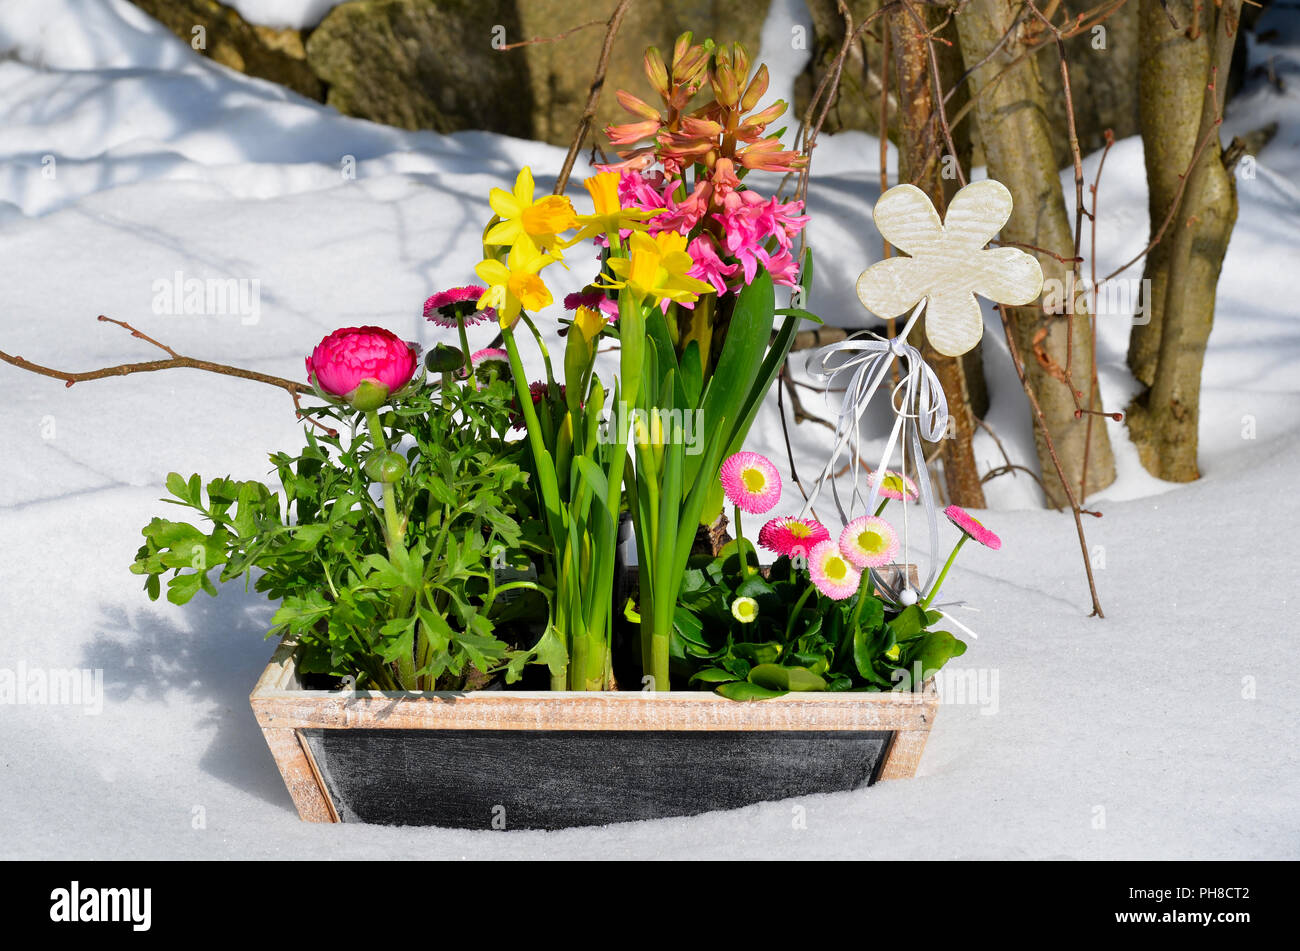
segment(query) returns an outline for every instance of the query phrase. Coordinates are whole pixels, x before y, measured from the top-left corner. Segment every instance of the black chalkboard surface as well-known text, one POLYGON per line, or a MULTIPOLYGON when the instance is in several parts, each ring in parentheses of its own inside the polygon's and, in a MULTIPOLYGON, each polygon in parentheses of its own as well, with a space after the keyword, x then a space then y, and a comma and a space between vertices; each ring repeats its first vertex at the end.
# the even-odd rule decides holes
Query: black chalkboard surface
POLYGON ((856 789, 875 782, 891 736, 891 731, 710 731, 303 729, 301 733, 341 821, 474 829, 556 829, 695 814, 804 795, 856 789))

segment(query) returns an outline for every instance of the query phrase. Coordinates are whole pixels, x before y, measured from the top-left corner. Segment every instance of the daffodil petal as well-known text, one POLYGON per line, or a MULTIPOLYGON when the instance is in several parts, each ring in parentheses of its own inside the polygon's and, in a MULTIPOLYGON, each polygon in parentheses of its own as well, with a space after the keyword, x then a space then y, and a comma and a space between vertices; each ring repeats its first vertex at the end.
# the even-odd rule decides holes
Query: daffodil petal
POLYGON ((495 214, 503 218, 517 218, 521 212, 521 205, 517 198, 509 192, 499 188, 492 188, 489 194, 489 204, 495 214))
POLYGON ((526 205, 532 203, 535 187, 534 179, 530 167, 524 166, 517 177, 514 189, 514 196, 521 205, 526 205))
POLYGON ((502 221, 492 227, 483 237, 483 243, 493 245, 511 245, 515 243, 523 232, 522 228, 517 219, 502 221))

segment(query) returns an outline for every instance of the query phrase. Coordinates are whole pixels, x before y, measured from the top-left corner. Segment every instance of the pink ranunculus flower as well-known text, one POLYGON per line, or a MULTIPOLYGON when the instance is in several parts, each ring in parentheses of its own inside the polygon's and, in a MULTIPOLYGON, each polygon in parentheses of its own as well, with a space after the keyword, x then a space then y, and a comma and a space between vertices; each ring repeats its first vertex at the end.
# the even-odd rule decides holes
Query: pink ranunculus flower
POLYGON ((326 336, 306 359, 308 378, 324 395, 347 402, 357 409, 365 410, 377 408, 412 379, 417 368, 417 348, 383 328, 368 326, 356 328, 342 328, 326 336))

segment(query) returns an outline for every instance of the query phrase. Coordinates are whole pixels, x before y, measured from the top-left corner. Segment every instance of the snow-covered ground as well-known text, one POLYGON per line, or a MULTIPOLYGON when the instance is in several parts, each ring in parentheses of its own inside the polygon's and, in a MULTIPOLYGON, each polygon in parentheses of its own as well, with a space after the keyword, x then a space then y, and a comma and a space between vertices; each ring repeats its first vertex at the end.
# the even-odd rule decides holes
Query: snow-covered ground
MULTIPOLYGON (((0 671, 102 670, 102 713, 69 706, 0 704, 0 857, 213 857, 704 856, 717 853, 813 857, 1300 857, 1300 770, 1291 733, 1300 718, 1292 599, 1300 573, 1281 536, 1297 512, 1292 486, 1300 464, 1300 338, 1293 287, 1300 243, 1300 36, 1295 13, 1268 15, 1278 45, 1252 44, 1253 62, 1272 59, 1286 92, 1257 79, 1231 107, 1226 127, 1237 134, 1276 119, 1282 128, 1240 183, 1241 214, 1224 267, 1202 398, 1202 481, 1175 487, 1145 475, 1121 425, 1110 424, 1121 478, 1095 502, 1106 514, 1087 523, 1107 621, 1091 619, 1071 519, 1038 508, 1038 489, 1024 476, 990 482, 988 523, 1005 538, 1003 551, 967 550, 946 589, 977 604, 979 638, 955 667, 985 687, 981 702, 958 703, 952 683, 916 780, 689 819, 543 834, 311 826, 298 821, 245 698, 271 650, 262 638, 272 607, 237 584, 182 609, 149 601, 127 569, 170 470, 265 478, 268 451, 300 445, 288 398, 256 384, 183 370, 65 387, 0 364, 0 632, 0 671)), ((96 314, 127 320, 181 352, 298 378, 304 353, 334 327, 375 322, 428 345, 440 333, 419 318, 425 295, 471 276, 490 186, 508 184, 524 163, 548 189, 563 150, 493 135, 410 133, 358 121, 204 61, 123 0, 5 0, 0 14, 0 348, 57 368, 86 369, 159 355, 96 314), (244 280, 249 304, 233 313, 166 315, 156 306, 177 279, 244 280)), ((833 324, 867 324, 851 283, 880 250, 868 211, 878 194, 877 142, 853 132, 821 140, 811 197, 818 286, 811 306, 833 324)), ((1120 141, 1107 159, 1098 226, 1099 274, 1135 255, 1148 234, 1140 141, 1120 141)), ((1014 461, 1035 467, 1026 411, 998 332, 985 336, 994 426, 1014 461)), ((1122 409, 1134 386, 1124 366, 1128 319, 1102 319, 1102 392, 1108 406, 1122 409)), ((801 64, 782 39, 807 14, 795 0, 780 0, 764 35, 778 90, 801 64)), ((240 8, 278 8, 287 24, 320 16, 328 2, 241 0, 240 8)), ((773 400, 755 428, 751 448, 785 458, 773 400)), ((826 445, 826 431, 807 424, 792 432, 808 471, 826 445)), ((554 277, 558 297, 591 277, 578 267, 554 277)), ((989 467, 1002 462, 993 441, 981 435, 976 454, 989 467)))

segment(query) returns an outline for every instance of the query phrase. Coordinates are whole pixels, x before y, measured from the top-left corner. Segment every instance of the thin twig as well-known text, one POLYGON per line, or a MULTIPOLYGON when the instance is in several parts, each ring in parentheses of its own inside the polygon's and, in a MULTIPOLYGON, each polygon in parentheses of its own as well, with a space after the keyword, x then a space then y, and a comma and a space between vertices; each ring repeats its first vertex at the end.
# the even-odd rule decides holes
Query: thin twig
POLYGON ((624 16, 633 0, 621 0, 608 21, 604 39, 584 111, 578 122, 576 130, 555 185, 554 194, 559 195, 563 194, 584 140, 589 131, 597 110, 614 41, 624 16))
MULTIPOLYGON (((1108 129, 1104 132, 1106 144, 1099 162, 1094 182, 1091 187, 1092 205, 1090 216, 1090 280, 1092 287, 1092 299, 1090 310, 1095 322, 1097 307, 1096 282, 1096 252, 1097 212, 1099 197, 1099 186, 1106 159, 1115 141, 1112 130, 1108 129)), ((1080 499, 1086 502, 1088 467, 1094 416, 1089 412, 1085 430, 1085 438, 1081 470, 1080 499)), ((1092 369, 1087 406, 1091 409, 1096 401, 1096 396, 1099 385, 1097 366, 1097 335, 1094 322, 1094 331, 1092 335, 1092 369)))
POLYGON ((18 368, 40 375, 63 381, 67 388, 77 383, 138 373, 181 368, 195 369, 267 384, 286 390, 293 400, 298 417, 336 436, 336 431, 316 421, 302 411, 299 397, 314 392, 306 384, 260 372, 180 355, 170 347, 137 330, 126 322, 99 315, 98 320, 115 324, 129 331, 134 336, 144 340, 172 355, 170 359, 123 364, 87 371, 76 372, 60 370, 35 363, 19 356, 0 351, 0 360, 18 368))
POLYGON ((967 183, 966 177, 958 157, 944 105, 943 87, 932 33, 927 30, 924 22, 909 0, 902 0, 904 9, 913 20, 919 30, 926 40, 931 74, 933 112, 943 133, 944 139, 956 170, 959 185, 964 187, 967 183))
POLYGON ((533 45, 546 44, 562 40, 582 30, 605 23, 607 21, 598 19, 581 24, 561 33, 550 36, 538 37, 509 44, 500 47, 500 51, 506 51, 533 45))
POLYGON ((1086 539, 1082 523, 1080 507, 1059 458, 1044 415, 1028 377, 1021 354, 1015 340, 1009 316, 1002 304, 996 304, 1015 370, 1031 405, 1037 425, 1042 433, 1052 461, 1073 513, 1087 577, 1093 608, 1091 615, 1105 618, 1098 596, 1086 539))
POLYGON ((1161 240, 1180 207, 1187 182, 1202 153, 1212 140, 1217 141, 1217 131, 1223 120, 1220 115, 1198 145, 1186 170, 1180 176, 1180 182, 1170 209, 1155 236, 1138 254, 1102 279, 1101 284, 1106 283, 1136 263, 1149 253, 1161 240))

